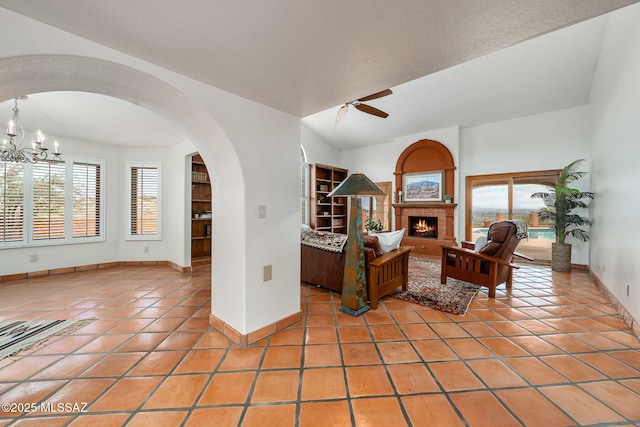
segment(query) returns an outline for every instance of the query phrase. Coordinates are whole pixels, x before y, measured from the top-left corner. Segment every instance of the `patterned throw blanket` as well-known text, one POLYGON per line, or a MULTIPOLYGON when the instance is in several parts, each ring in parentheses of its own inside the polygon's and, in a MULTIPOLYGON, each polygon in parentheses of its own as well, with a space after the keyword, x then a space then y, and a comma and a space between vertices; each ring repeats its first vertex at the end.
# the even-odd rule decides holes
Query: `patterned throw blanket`
POLYGON ((508 222, 512 222, 516 227, 516 238, 519 240, 526 238, 528 238, 528 232, 527 223, 523 221, 515 220, 511 220, 508 222))
POLYGON ((304 245, 332 252, 341 253, 346 242, 348 236, 344 234, 325 232, 320 232, 312 230, 301 232, 301 244, 304 245))

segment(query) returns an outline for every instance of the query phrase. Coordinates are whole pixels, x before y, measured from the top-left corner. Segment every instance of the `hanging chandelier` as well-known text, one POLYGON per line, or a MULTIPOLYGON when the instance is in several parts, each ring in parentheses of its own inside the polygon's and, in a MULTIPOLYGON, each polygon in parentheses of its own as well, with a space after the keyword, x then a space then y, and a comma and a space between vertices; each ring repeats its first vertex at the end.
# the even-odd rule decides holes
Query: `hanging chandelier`
MULTIPOLYGON (((32 141, 30 146, 28 145, 23 146, 25 136, 25 132, 19 117, 18 99, 16 97, 14 105, 12 118, 9 120, 6 132, 9 139, 3 139, 0 148, 0 160, 7 162, 22 163, 35 163, 46 160, 49 158, 48 149, 44 147, 44 135, 39 129, 36 133, 36 139, 32 141)), ((56 139, 54 143, 53 160, 60 160, 59 144, 56 139)), ((19 99, 26 99, 26 97, 22 97, 19 99)))

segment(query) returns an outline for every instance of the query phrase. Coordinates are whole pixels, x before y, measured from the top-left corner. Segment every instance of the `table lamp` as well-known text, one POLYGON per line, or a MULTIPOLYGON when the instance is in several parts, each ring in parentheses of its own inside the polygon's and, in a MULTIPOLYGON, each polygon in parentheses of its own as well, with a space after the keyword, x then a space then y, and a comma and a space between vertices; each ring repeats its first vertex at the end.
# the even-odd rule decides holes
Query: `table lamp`
POLYGON ((362 314, 371 309, 367 303, 367 293, 366 272, 364 250, 364 244, 362 236, 362 225, 361 202, 358 196, 382 196, 386 194, 363 174, 356 173, 349 176, 327 195, 327 197, 342 196, 351 196, 348 237, 345 247, 345 263, 340 311, 355 316, 362 314))

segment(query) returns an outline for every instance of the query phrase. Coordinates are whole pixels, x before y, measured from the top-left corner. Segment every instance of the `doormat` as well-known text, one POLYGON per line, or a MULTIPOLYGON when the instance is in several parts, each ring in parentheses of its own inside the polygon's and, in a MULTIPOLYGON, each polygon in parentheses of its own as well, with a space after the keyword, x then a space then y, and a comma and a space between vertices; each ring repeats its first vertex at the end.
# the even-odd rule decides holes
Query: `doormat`
POLYGON ((421 258, 409 257, 408 291, 404 291, 400 288, 388 295, 396 298, 453 314, 464 316, 471 302, 480 289, 477 285, 451 278, 447 278, 447 284, 440 284, 440 262, 421 258))
POLYGON ((54 335, 60 335, 68 333, 96 319, 82 319, 80 320, 54 320, 30 321, 0 322, 0 360, 17 353, 22 350, 30 348, 35 345, 45 341, 54 335))

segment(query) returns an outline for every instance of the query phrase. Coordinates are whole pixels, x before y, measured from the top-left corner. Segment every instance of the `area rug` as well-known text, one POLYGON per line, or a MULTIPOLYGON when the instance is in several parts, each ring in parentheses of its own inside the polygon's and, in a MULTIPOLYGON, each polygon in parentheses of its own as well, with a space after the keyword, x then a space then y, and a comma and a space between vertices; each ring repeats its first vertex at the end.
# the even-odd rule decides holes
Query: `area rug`
POLYGON ((409 262, 409 277, 408 290, 404 291, 400 288, 388 295, 396 298, 446 312, 458 315, 465 315, 471 302, 480 289, 477 285, 451 278, 447 278, 447 284, 440 284, 440 262, 422 258, 410 257, 409 262))
POLYGON ((28 321, 0 322, 0 360, 45 341, 52 336, 70 332, 96 319, 83 319, 81 320, 60 320, 28 321))

